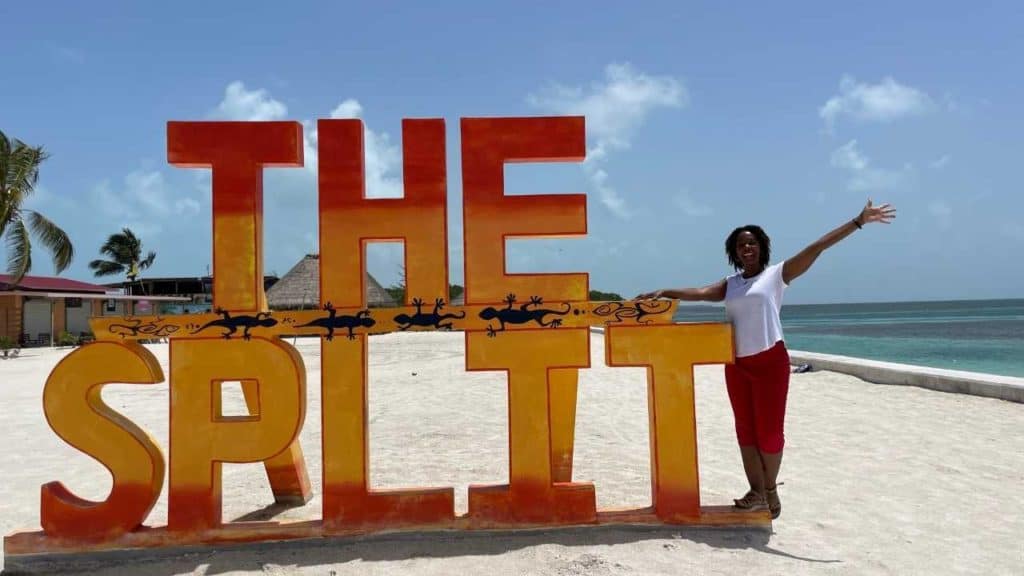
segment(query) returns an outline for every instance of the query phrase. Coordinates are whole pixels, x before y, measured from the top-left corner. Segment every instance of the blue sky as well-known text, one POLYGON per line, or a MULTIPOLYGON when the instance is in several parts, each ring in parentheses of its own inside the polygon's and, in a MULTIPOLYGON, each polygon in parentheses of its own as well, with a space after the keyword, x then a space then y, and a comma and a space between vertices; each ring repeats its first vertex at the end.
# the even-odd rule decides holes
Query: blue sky
MULTIPOLYGON (((897 205, 895 224, 870 226, 829 251, 786 294, 789 303, 1024 297, 1024 270, 1018 252, 1024 241, 1024 206, 1018 170, 1024 150, 1020 58, 1024 51, 1024 4, 1009 3, 948 7, 933 2, 759 5, 731 8, 670 2, 606 3, 274 3, 182 2, 0 3, 8 49, 0 95, 0 130, 50 151, 31 205, 68 230, 78 251, 68 277, 91 280, 87 265, 106 236, 129 224, 158 255, 150 275, 202 275, 211 261, 209 176, 205 171, 174 168, 166 164, 165 127, 167 120, 286 119, 306 122, 307 167, 266 172, 266 271, 284 274, 304 253, 316 251, 315 120, 359 116, 367 123, 369 191, 377 195, 397 195, 401 190, 400 122, 403 117, 442 117, 447 125, 451 281, 462 282, 459 117, 586 113, 589 157, 583 164, 517 165, 506 169, 508 193, 586 192, 590 231, 586 239, 516 241, 509 248, 509 271, 585 271, 592 288, 632 295, 655 288, 709 284, 729 273, 722 240, 737 224, 760 223, 772 237, 774 261, 786 257, 858 212, 868 197, 897 205)), ((387 284, 398 279, 401 250, 384 247, 371 250, 371 271, 387 284)), ((48 259, 39 254, 32 273, 52 274, 48 259)))

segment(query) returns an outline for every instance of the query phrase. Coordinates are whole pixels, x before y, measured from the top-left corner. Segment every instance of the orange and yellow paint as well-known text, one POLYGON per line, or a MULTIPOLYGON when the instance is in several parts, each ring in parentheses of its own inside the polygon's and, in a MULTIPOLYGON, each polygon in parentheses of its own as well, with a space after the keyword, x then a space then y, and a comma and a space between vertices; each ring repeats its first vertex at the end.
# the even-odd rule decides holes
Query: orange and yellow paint
POLYGON ((569 237, 587 234, 585 195, 505 196, 502 170, 508 162, 578 162, 585 157, 584 119, 580 117, 462 119, 462 175, 464 195, 465 306, 447 306, 443 300, 448 287, 445 132, 443 119, 403 121, 404 198, 368 199, 364 191, 363 126, 360 120, 319 121, 320 311, 269 312, 262 288, 262 168, 303 165, 302 126, 294 122, 169 122, 168 157, 172 165, 213 169, 214 314, 168 317, 96 318, 91 323, 99 341, 73 351, 51 373, 44 392, 44 408, 52 429, 65 441, 104 464, 115 480, 105 502, 83 501, 56 481, 42 486, 41 531, 5 537, 7 555, 308 537, 409 529, 458 529, 618 523, 768 524, 768 515, 700 506, 692 366, 733 361, 731 331, 727 324, 672 324, 675 302, 588 302, 587 274, 507 274, 504 242, 509 238, 569 237), (367 430, 367 337, 392 330, 463 330, 466 340, 466 370, 504 371, 508 377, 509 483, 469 488, 469 514, 456 517, 452 487, 371 490, 367 430), (577 371, 590 365, 589 326, 607 326, 605 355, 608 365, 647 367, 653 505, 637 510, 600 511, 596 509, 595 484, 572 481, 577 371), (221 515, 222 463, 263 462, 276 500, 304 503, 312 496, 299 436, 305 420, 306 370, 301 357, 280 335, 321 335, 323 501, 320 520, 289 523, 224 523, 221 515), (103 403, 99 392, 105 383, 154 384, 165 379, 155 358, 134 340, 170 338, 169 460, 147 433, 103 403), (404 242, 408 301, 398 308, 367 310, 364 282, 368 242, 404 242), (220 407, 220 384, 241 381, 249 415, 224 416, 220 407), (168 527, 140 529, 162 490, 166 467, 168 475, 168 527))

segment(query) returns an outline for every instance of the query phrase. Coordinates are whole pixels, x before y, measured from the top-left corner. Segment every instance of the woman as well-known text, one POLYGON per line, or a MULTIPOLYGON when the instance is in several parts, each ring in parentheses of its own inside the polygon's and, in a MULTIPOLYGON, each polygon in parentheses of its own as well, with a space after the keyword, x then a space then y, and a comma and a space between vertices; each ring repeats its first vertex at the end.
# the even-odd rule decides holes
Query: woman
POLYGON ((784 289, 794 280, 806 272, 822 252, 870 222, 889 223, 895 216, 895 209, 888 204, 873 206, 870 198, 860 214, 819 239, 788 260, 769 266, 770 240, 760 227, 751 224, 737 228, 727 237, 725 247, 729 262, 738 272, 704 288, 666 289, 640 295, 638 299, 660 298, 664 297, 689 301, 724 301, 728 317, 733 326, 736 362, 725 367, 727 388, 734 415, 736 432, 744 468, 751 490, 734 503, 739 509, 769 510, 773 519, 780 515, 781 507, 776 484, 782 458, 784 419, 790 372, 789 359, 782 333, 780 314, 784 289))

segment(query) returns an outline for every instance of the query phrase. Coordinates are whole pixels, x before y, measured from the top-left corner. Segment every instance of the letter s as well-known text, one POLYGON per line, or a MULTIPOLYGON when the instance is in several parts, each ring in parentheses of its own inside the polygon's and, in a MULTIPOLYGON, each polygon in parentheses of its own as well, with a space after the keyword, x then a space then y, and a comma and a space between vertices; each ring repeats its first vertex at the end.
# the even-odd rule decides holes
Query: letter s
POLYGON ((133 530, 142 524, 161 494, 165 470, 165 460, 159 447, 149 435, 131 421, 105 404, 101 397, 101 389, 108 383, 153 384, 165 380, 158 361, 147 349, 135 343, 97 342, 77 349, 62 360, 51 373, 46 383, 43 396, 44 411, 50 427, 67 443, 97 460, 107 468, 113 477, 111 493, 105 501, 95 502, 76 497, 58 480, 41 486, 41 525, 48 536, 77 539, 109 540, 133 530))

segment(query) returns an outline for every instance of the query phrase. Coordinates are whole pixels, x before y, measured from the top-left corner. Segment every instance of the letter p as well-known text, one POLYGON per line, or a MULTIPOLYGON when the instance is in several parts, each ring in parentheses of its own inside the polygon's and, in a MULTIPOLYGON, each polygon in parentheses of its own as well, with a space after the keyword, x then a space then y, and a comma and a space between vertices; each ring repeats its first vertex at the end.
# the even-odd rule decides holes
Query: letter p
POLYGON ((305 370, 300 356, 292 347, 279 341, 254 338, 250 341, 205 339, 172 341, 171 348, 170 466, 168 528, 173 531, 197 531, 221 525, 221 467, 222 462, 241 463, 265 461, 285 451, 298 435, 304 421, 306 393, 305 370), (221 409, 221 382, 233 380, 255 383, 257 394, 247 416, 223 416, 221 409))

